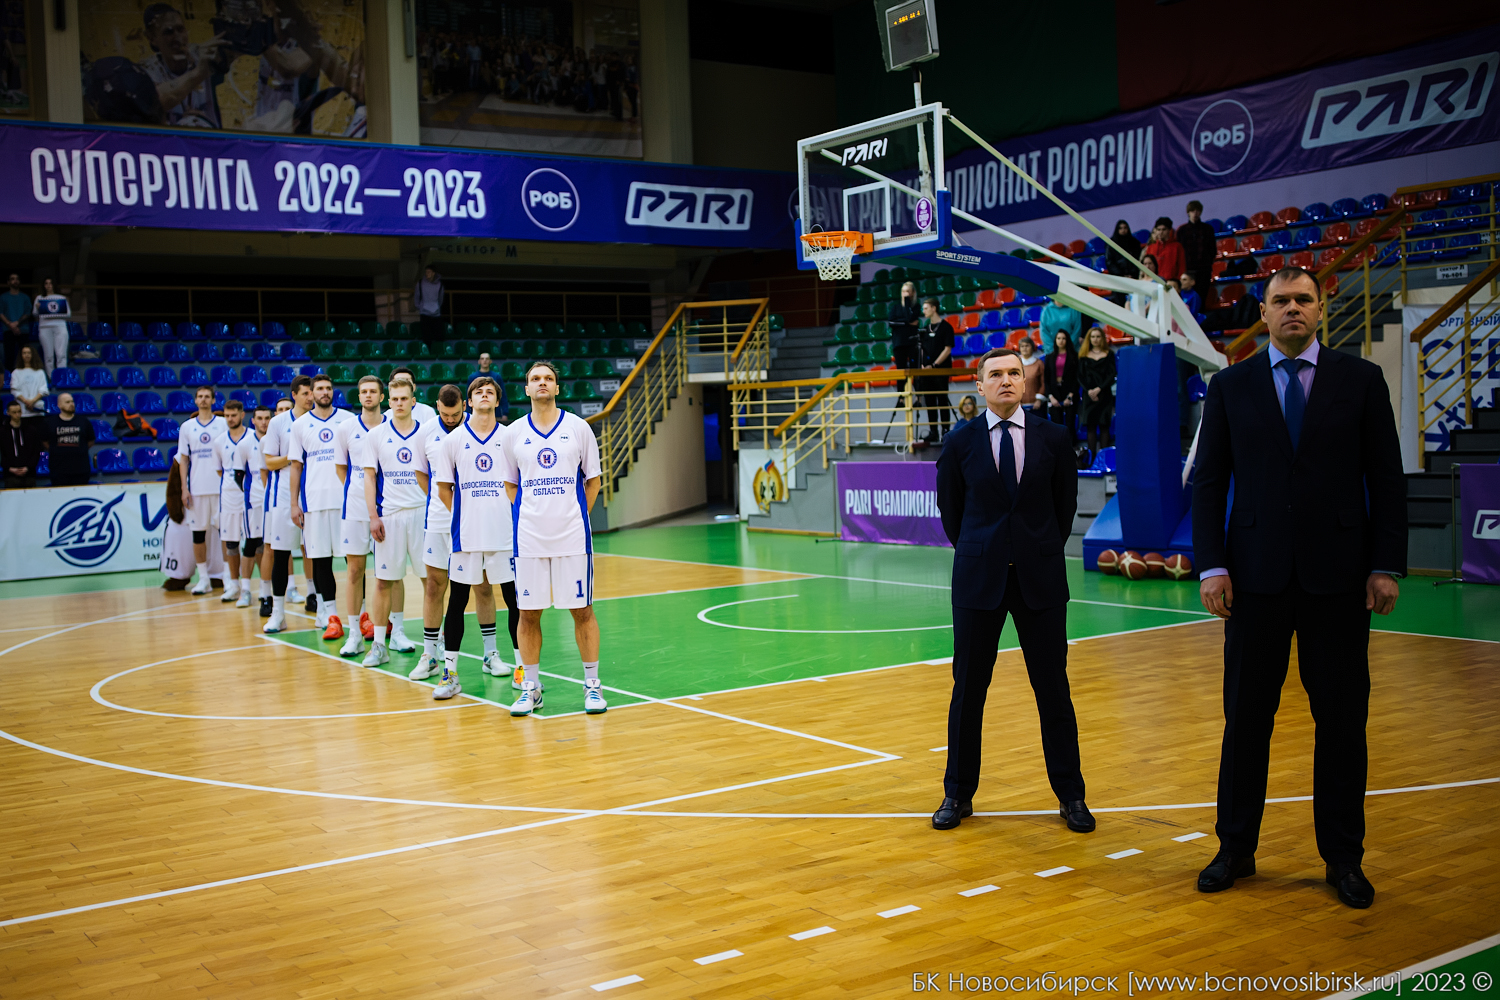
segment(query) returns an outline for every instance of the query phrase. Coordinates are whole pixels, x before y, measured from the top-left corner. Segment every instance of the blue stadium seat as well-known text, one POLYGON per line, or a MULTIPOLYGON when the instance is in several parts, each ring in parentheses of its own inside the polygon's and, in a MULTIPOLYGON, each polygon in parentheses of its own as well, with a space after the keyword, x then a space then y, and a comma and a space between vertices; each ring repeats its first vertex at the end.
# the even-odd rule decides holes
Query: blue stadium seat
POLYGON ((286 339, 286 332, 283 324, 275 321, 271 321, 264 324, 262 332, 265 339, 278 341, 286 339))
POLYGON ((1344 219, 1358 217, 1364 214, 1361 210, 1358 202, 1352 198, 1343 198, 1335 201, 1331 206, 1331 210, 1336 217, 1344 219))
POLYGON ((209 342, 201 342, 193 345, 192 360, 199 363, 207 363, 223 361, 223 357, 216 344, 209 342))
POLYGON ((1294 234, 1292 248, 1295 249, 1313 246, 1321 240, 1321 230, 1316 226, 1302 227, 1294 234))
POLYGON ((1456 203, 1488 201, 1490 192, 1490 187, 1488 183, 1478 183, 1480 184, 1464 185, 1450 189, 1450 195, 1448 203, 1451 205, 1456 203))
POLYGON ((163 456, 159 449, 153 446, 136 449, 132 456, 134 469, 137 473, 164 472, 168 470, 167 460, 163 456))
POLYGON ((1263 247, 1264 251, 1274 251, 1290 249, 1293 245, 1293 233, 1287 229, 1269 231, 1266 235, 1263 247))
POLYGON ((83 387, 83 381, 76 369, 69 367, 60 367, 53 370, 49 381, 53 390, 64 389, 74 389, 83 387))
POLYGON ((1008 332, 1001 330, 997 330, 988 334, 986 338, 986 349, 992 349, 1003 348, 1007 346, 1008 332))
POLYGON ((165 365, 159 365, 151 368, 150 373, 150 379, 152 387, 160 389, 175 388, 182 384, 175 368, 165 365))
POLYGON ((253 410, 258 404, 258 399, 255 392, 245 389, 237 389, 230 392, 229 397, 240 402, 247 410, 253 410))
POLYGON ((220 322, 211 322, 205 328, 205 334, 209 340, 218 341, 229 341, 235 339, 235 336, 228 324, 220 322))
POLYGON ((176 335, 179 340, 190 341, 200 341, 204 339, 204 334, 199 324, 192 322, 182 322, 177 325, 176 330, 176 335))
POLYGON ((1415 224, 1407 228, 1411 235, 1433 233, 1445 228, 1448 219, 1448 214, 1446 210, 1439 208, 1424 211, 1417 214, 1415 224))
POLYGON ((332 397, 332 406, 338 409, 352 409, 343 390, 335 388, 333 392, 332 397))
POLYGON ((1040 323, 1042 312, 1042 306, 1030 306, 1024 312, 1023 317, 1026 325, 1032 325, 1040 323))
POLYGON ((1205 220, 1213 229, 1216 237, 1226 237, 1234 235, 1234 230, 1224 220, 1216 219, 1205 220))
POLYGON ((1147 229, 1142 229, 1136 231, 1132 234, 1143 246, 1150 241, 1151 235, 1151 231, 1147 229))
POLYGON ((281 356, 283 360, 291 362, 308 362, 310 359, 302 345, 295 342, 287 342, 282 345, 281 356))
POLYGON ((99 472, 103 474, 126 474, 133 471, 130 461, 122 450, 118 448, 106 448, 97 453, 96 459, 99 472))
POLYGON ((242 363, 252 360, 249 349, 243 344, 235 342, 231 342, 224 345, 223 352, 223 361, 242 363))
POLYGON ((240 376, 236 369, 229 365, 215 365, 209 375, 211 383, 218 386, 234 387, 242 384, 240 376))
POLYGON ((1007 330, 1019 328, 1026 325, 1024 318, 1024 309, 1017 307, 1012 307, 1003 312, 1002 328, 1007 330))
POLYGON ((232 339, 239 340, 252 340, 259 339, 260 333, 256 325, 252 323, 244 322, 234 324, 232 335, 232 339))
POLYGON ((49 415, 57 415, 59 412, 57 405, 57 398, 55 394, 45 396, 42 401, 44 412, 49 415))
POLYGON ((1380 214, 1386 211, 1389 203, 1386 195, 1377 193, 1366 196, 1360 200, 1361 213, 1372 215, 1380 214))
POLYGON ((260 405, 266 406, 274 411, 277 401, 287 396, 284 392, 275 388, 263 390, 260 396, 260 405))
POLYGON ((315 363, 300 365, 299 373, 310 377, 314 377, 325 373, 323 366, 315 363))
POLYGON ((969 335, 965 338, 966 342, 966 355, 971 356, 975 356, 982 355, 987 350, 986 343, 986 339, 984 333, 975 333, 969 335))
POLYGON ((91 424, 94 430, 96 444, 112 444, 117 443, 118 439, 113 431, 112 421, 100 418, 91 418, 91 424))
POLYGON ((129 399, 124 393, 116 391, 104 393, 101 402, 101 410, 106 413, 117 413, 122 410, 130 409, 129 399))
POLYGON ((126 322, 119 325, 119 337, 122 341, 135 342, 140 341, 145 339, 145 334, 140 324, 133 322, 126 322))
POLYGON ((986 331, 995 331, 1000 329, 1002 320, 1001 313, 999 310, 989 310, 982 315, 980 327, 986 331))
POLYGON ((175 334, 170 324, 163 322, 153 322, 148 325, 147 331, 147 335, 150 340, 161 342, 176 340, 175 334))
POLYGON ((169 466, 176 458, 179 450, 177 446, 173 445, 166 453, 166 460, 169 466))
POLYGON ((116 339, 115 332, 111 324, 102 322, 90 322, 87 328, 87 334, 89 341, 94 342, 112 341, 116 339))
POLYGON ((252 358, 258 362, 279 361, 280 354, 276 346, 265 342, 256 342, 251 349, 252 358))
POLYGON ((192 352, 186 344, 178 341, 162 345, 162 355, 164 363, 173 364, 186 364, 193 360, 192 352))
POLYGON ((1452 210, 1451 217, 1454 229, 1463 229, 1471 226, 1488 228, 1488 204, 1475 204, 1459 205, 1452 210))
POLYGON ((115 388, 117 384, 113 375, 107 368, 99 367, 90 367, 85 374, 85 382, 88 388, 102 390, 115 388))
POLYGON ((259 365, 247 365, 242 368, 240 373, 243 383, 247 386, 270 386, 272 382, 265 368, 259 365))
POLYGON ((134 345, 131 352, 133 361, 138 365, 145 365, 160 364, 163 360, 161 352, 157 345, 152 343, 139 343, 134 345))
POLYGON ((1238 232, 1244 230, 1253 228, 1247 216, 1243 215, 1235 215, 1230 217, 1226 220, 1226 224, 1232 232, 1238 232))
POLYGON ((81 343, 85 341, 84 329, 80 323, 70 321, 66 323, 69 334, 70 343, 81 343))
POLYGON ((141 368, 134 366, 126 366, 119 369, 117 374, 118 384, 125 388, 143 388, 149 386, 150 382, 141 368))
POLYGON ((101 412, 97 402, 92 394, 84 392, 73 392, 73 396, 77 413, 89 416, 97 416, 101 412))
POLYGON ((292 380, 297 376, 297 370, 287 365, 277 365, 272 368, 270 372, 270 378, 272 382, 278 385, 289 385, 292 380))
POLYGON ((100 349, 101 361, 106 364, 127 364, 132 360, 129 351, 124 344, 109 342, 101 345, 100 349))
POLYGON ((165 415, 168 411, 160 395, 154 392, 144 391, 135 394, 133 408, 137 413, 152 415, 165 415))
POLYGON ((222 411, 226 398, 223 392, 215 390, 214 395, 213 410, 218 411, 222 411))
POLYGON ((1300 221, 1304 223, 1320 224, 1338 218, 1326 203, 1317 202, 1308 205, 1302 209, 1300 221))
POLYGON ((194 388, 211 384, 208 373, 203 367, 196 365, 190 365, 182 368, 180 372, 183 387, 194 388))
POLYGON ((162 442, 175 441, 179 438, 181 427, 178 421, 170 417, 165 417, 151 421, 151 426, 157 431, 157 440, 162 442))
POLYGON ((1089 241, 1087 245, 1090 253, 1095 255, 1107 253, 1107 245, 1103 239, 1099 237, 1095 237, 1089 241))
POLYGON ((197 409, 193 394, 182 390, 169 392, 166 399, 166 405, 169 412, 176 414, 188 414, 195 413, 197 409))

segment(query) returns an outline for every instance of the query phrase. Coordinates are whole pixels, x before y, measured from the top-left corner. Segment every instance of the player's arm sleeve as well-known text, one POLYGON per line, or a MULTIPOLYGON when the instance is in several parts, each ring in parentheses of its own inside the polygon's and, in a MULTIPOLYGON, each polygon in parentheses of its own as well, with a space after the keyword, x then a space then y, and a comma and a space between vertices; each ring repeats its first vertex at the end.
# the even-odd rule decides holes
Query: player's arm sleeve
POLYGON ((503 439, 500 451, 501 458, 500 463, 501 468, 497 470, 502 481, 519 486, 520 477, 518 464, 514 456, 513 441, 514 435, 508 435, 503 439))
POLYGON ((585 479, 591 479, 602 476, 602 467, 597 439, 591 428, 585 425, 588 432, 587 442, 583 459, 583 467, 585 479))
POLYGON ((305 451, 301 440, 301 436, 294 427, 289 435, 287 457, 289 461, 302 462, 305 464, 305 451))
POLYGON ((183 466, 185 471, 190 468, 191 456, 190 427, 189 423, 184 423, 179 431, 177 459, 183 466))
POLYGON ((437 483, 446 483, 453 484, 455 480, 448 442, 453 439, 451 434, 449 437, 433 443, 428 455, 431 480, 437 483))
POLYGON ((335 465, 349 466, 348 436, 345 429, 350 421, 345 421, 340 424, 335 433, 334 442, 335 465))

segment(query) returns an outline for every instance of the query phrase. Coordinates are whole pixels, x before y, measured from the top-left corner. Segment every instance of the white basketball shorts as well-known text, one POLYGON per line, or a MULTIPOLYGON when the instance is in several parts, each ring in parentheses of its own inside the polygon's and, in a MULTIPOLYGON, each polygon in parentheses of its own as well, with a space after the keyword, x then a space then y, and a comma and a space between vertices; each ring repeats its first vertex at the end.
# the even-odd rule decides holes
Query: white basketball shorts
POLYGON ((230 510, 221 508, 219 515, 219 536, 221 541, 227 543, 238 543, 244 540, 246 524, 245 512, 241 509, 230 510))
POLYGON ((185 511, 184 525, 191 531, 206 531, 218 524, 219 496, 215 494, 193 494, 192 499, 192 506, 185 511))
POLYGON ((424 551, 423 560, 427 566, 447 571, 450 565, 451 549, 451 534, 447 532, 426 531, 424 537, 424 551))
POLYGON ((243 514, 243 522, 244 526, 243 533, 245 539, 255 538, 264 539, 266 515, 263 506, 252 506, 243 514))
POLYGON ((484 552, 457 552, 452 554, 449 565, 450 581, 471 585, 487 582, 493 585, 515 580, 512 554, 508 549, 484 552))
POLYGON ((378 580, 394 581, 404 579, 408 566, 418 576, 425 579, 426 572, 423 549, 424 535, 424 510, 420 508, 393 510, 381 517, 386 540, 374 542, 375 574, 378 580))
POLYGON ((592 588, 593 566, 591 554, 547 558, 518 557, 514 560, 518 607, 522 610, 538 610, 547 608, 574 609, 592 605, 592 588))
POLYGON ((347 558, 351 556, 367 556, 373 552, 373 543, 368 521, 345 519, 340 521, 341 530, 340 543, 340 554, 347 558))
POLYGON ((341 520, 337 509, 304 511, 303 538, 307 559, 329 558, 342 553, 338 544, 341 537, 341 520))
POLYGON ((266 544, 273 550, 296 552, 302 547, 302 531, 291 520, 289 507, 275 507, 266 512, 266 533, 263 537, 266 544))

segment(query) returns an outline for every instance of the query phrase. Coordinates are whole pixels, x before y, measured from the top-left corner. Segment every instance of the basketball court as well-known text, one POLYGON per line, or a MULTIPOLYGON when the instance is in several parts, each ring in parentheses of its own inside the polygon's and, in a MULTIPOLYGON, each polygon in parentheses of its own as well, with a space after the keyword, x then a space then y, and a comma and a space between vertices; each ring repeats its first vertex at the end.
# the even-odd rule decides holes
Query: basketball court
MULTIPOLYGON (((1276 736, 1259 875, 1221 897, 1198 894, 1193 879, 1213 852, 1222 627, 1201 613, 1193 585, 1087 574, 1071 559, 1070 668, 1096 833, 1079 837, 1056 817, 1041 758, 1035 709, 1018 651, 1002 651, 990 702, 978 815, 955 832, 932 831, 928 814, 940 795, 950 652, 947 552, 912 547, 851 545, 749 533, 737 524, 640 529, 597 538, 608 715, 583 716, 580 668, 562 615, 546 616, 546 711, 512 720, 508 680, 481 676, 477 628, 461 665, 466 697, 436 705, 399 653, 387 672, 342 661, 307 627, 273 638, 220 602, 134 586, 88 593, 86 576, 49 595, 47 583, 6 584, 4 670, 15 692, 0 711, 3 810, 10 828, 4 897, 4 996, 365 995, 899 996, 913 992, 914 977, 1099 976, 1232 976, 1385 975, 1486 940, 1496 932, 1490 895, 1500 882, 1492 830, 1500 811, 1500 727, 1495 714, 1500 617, 1481 591, 1414 581, 1373 641, 1367 872, 1382 894, 1378 908, 1354 912, 1334 900, 1311 840, 1311 722, 1301 688, 1288 683, 1276 736)), ((1162 981, 1137 992, 1176 995, 1187 987, 1162 981)), ((1311 984, 1278 992, 1310 996, 1339 992, 1311 984)))

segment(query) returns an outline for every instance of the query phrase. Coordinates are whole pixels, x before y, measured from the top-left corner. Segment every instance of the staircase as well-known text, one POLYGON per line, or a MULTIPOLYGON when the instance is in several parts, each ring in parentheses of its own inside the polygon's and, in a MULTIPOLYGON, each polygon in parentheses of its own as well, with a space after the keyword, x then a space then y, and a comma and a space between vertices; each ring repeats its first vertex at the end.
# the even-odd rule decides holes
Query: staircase
POLYGON ((834 327, 814 327, 785 330, 780 340, 774 343, 772 360, 766 381, 785 381, 818 378, 823 374, 822 363, 828 356, 828 350, 824 342, 834 336, 834 327))
POLYGON ((1444 451, 1424 453, 1424 471, 1407 475, 1407 503, 1410 546, 1409 561, 1413 567, 1432 569, 1449 567, 1453 557, 1453 518, 1455 498, 1459 495, 1460 481, 1452 471, 1456 464, 1494 464, 1500 460, 1500 408, 1492 407, 1474 410, 1475 427, 1450 431, 1450 448, 1444 451))

